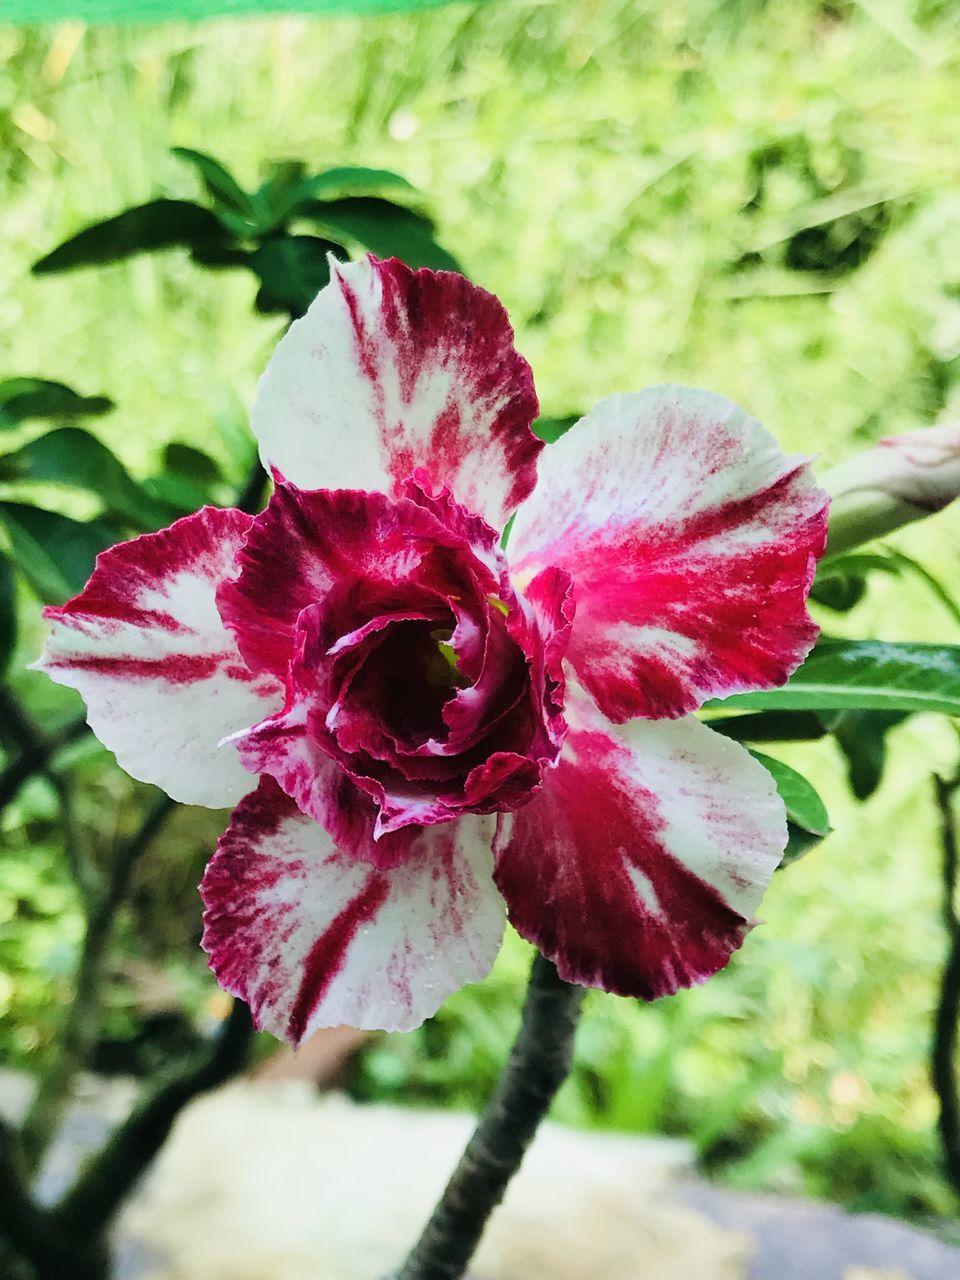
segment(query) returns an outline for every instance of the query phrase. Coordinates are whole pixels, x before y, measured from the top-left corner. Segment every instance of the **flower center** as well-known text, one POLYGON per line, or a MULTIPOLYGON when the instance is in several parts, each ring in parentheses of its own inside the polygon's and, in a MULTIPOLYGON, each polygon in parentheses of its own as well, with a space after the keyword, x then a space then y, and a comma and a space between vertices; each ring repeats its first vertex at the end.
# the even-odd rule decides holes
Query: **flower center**
POLYGON ((447 730, 443 717, 444 704, 469 682, 457 668, 457 655, 451 644, 452 632, 451 628, 437 628, 434 622, 416 620, 398 622, 389 629, 374 658, 366 663, 354 686, 355 692, 376 715, 387 730, 400 741, 417 744, 429 738, 446 736, 447 730))

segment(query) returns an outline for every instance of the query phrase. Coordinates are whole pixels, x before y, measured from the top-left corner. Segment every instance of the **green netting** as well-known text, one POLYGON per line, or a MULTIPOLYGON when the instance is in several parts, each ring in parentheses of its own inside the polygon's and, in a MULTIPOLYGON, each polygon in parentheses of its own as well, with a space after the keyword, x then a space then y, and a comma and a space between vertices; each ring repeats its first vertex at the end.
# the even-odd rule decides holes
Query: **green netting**
MULTIPOLYGON (((38 23, 75 19, 96 23, 183 21, 227 15, 281 13, 319 14, 350 13, 361 14, 394 13, 448 4, 453 0, 0 0, 0 23, 38 23)), ((493 0, 473 0, 474 3, 489 3, 493 0)))

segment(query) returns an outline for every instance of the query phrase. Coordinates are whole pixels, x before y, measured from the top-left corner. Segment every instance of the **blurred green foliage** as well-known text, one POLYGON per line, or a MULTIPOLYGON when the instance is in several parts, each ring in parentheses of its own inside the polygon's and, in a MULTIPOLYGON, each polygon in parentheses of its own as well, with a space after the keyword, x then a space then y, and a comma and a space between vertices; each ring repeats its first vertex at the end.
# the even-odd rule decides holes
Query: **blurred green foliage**
MULTIPOLYGON (((266 163, 304 159, 311 173, 362 165, 402 173, 429 197, 444 239, 473 278, 504 298, 553 425, 605 394, 671 378, 731 394, 769 425, 785 445, 836 460, 874 438, 957 413, 960 402, 960 196, 958 189, 960 10, 937 0, 576 0, 512 2, 358 23, 299 19, 130 30, 0 30, 0 273, 4 376, 30 370, 116 401, 114 413, 83 422, 141 486, 173 471, 186 484, 237 486, 250 462, 245 406, 282 323, 253 311, 260 282, 250 271, 208 271, 181 248, 61 279, 30 278, 28 265, 90 222, 157 198, 198 201, 225 179, 170 155, 174 145, 221 157, 247 193, 269 178, 266 163)), ((713 1171, 738 1185, 802 1189, 865 1208, 943 1215, 952 1205, 938 1172, 926 1054, 941 954, 935 819, 926 778, 953 765, 956 740, 941 717, 925 716, 776 748, 824 795, 835 834, 776 880, 763 906, 764 921, 726 972, 702 988, 647 1008, 600 994, 589 997, 575 1074, 558 1099, 556 1115, 577 1124, 689 1134, 713 1171), (863 751, 881 739, 887 750, 883 776, 863 751), (861 806, 846 780, 857 764, 861 806)), ((80 917, 62 857, 62 835, 47 782, 35 781, 4 814, 0 868, 0 1055, 18 1065, 42 1064, 76 951, 80 917)), ((200 915, 193 887, 221 819, 184 809, 142 864, 122 924, 124 962, 109 989, 111 1035, 132 1040, 150 1005, 137 974, 161 974, 167 1005, 199 1023, 219 1006, 196 945, 200 915)), ((450 999, 433 1022, 408 1037, 384 1037, 358 1062, 353 1087, 360 1096, 476 1107, 488 1094, 517 1021, 528 949, 511 936, 490 980, 450 999)), ((869 586, 846 612, 821 610, 832 635, 915 641, 960 640, 957 617, 918 577, 865 571, 869 586)), ((139 791, 87 747, 80 826, 95 849, 130 822, 139 791)), ((960 549, 960 512, 899 534, 896 546, 949 584, 960 549)), ((16 676, 33 711, 51 725, 77 713, 77 701, 37 677, 16 676)), ((35 602, 24 589, 15 672, 36 655, 40 633, 35 602)), ((57 491, 49 505, 82 522, 100 510, 86 494, 57 491)), ((155 501, 191 505, 161 485, 155 501)))

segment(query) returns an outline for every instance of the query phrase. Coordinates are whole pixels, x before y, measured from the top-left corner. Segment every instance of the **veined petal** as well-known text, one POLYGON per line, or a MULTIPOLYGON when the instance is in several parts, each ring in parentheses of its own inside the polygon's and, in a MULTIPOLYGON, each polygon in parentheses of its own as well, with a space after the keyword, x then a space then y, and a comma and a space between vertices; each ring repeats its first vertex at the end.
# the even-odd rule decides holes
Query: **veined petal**
POLYGON ((232 747, 219 745, 224 737, 266 716, 282 704, 282 686, 270 676, 256 676, 244 664, 232 635, 222 624, 215 602, 218 585, 237 572, 236 555, 253 520, 242 512, 208 507, 157 533, 147 534, 104 551, 84 591, 62 607, 44 610, 53 628, 38 665, 55 681, 78 690, 87 702, 89 725, 131 776, 158 785, 178 801, 215 807, 232 805, 253 785, 232 747))
POLYGON ((295 626, 302 611, 322 600, 333 590, 347 591, 357 613, 366 619, 384 610, 383 590, 397 588, 395 607, 401 611, 408 602, 412 584, 430 578, 429 565, 440 548, 458 548, 464 544, 460 533, 447 531, 427 509, 407 499, 395 503, 379 493, 339 490, 306 491, 281 483, 253 524, 238 557, 239 576, 223 585, 217 596, 223 621, 234 631, 241 652, 251 668, 284 677, 293 654, 295 626))
POLYGON ((545 775, 541 792, 521 810, 498 816, 495 879, 507 902, 509 918, 517 930, 554 961, 565 980, 650 1000, 703 981, 725 965, 753 923, 752 915, 782 855, 787 836, 784 808, 769 774, 742 748, 691 717, 670 721, 635 721, 623 728, 609 725, 582 691, 568 685, 569 733, 557 768, 545 775))
POLYGON ((816 561, 825 544, 827 495, 817 488, 802 456, 785 457, 771 435, 754 419, 723 397, 687 388, 668 386, 607 398, 542 456, 537 490, 518 513, 507 550, 515 580, 527 580, 548 564, 567 568, 574 578, 577 612, 567 657, 606 715, 619 723, 633 716, 674 717, 694 709, 710 698, 782 684, 811 649, 818 631, 805 609, 816 561))
POLYGON ((529 428, 539 409, 528 364, 514 349, 512 328, 498 299, 453 272, 412 271, 397 260, 370 259, 354 264, 332 264, 332 278, 303 317, 294 323, 279 344, 261 381, 251 420, 264 460, 301 488, 358 488, 401 495, 405 481, 420 468, 435 489, 448 484, 457 500, 499 529, 533 487, 540 444, 529 428))
POLYGON ((338 850, 325 830, 301 813, 270 779, 264 779, 259 790, 241 802, 207 869, 201 889, 206 907, 203 944, 221 986, 249 1003, 256 1024, 297 1045, 317 1027, 342 1024, 388 1030, 410 1030, 433 1014, 447 994, 486 975, 500 946, 504 907, 490 877, 491 819, 471 815, 427 833, 414 858, 389 871, 356 861, 338 850))

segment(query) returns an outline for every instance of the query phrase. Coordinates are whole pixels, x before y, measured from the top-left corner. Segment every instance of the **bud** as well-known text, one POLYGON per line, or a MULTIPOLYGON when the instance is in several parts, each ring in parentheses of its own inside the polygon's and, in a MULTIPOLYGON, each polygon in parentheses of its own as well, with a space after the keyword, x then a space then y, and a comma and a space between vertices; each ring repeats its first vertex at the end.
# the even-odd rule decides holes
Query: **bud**
POLYGON ((831 497, 827 555, 843 552, 941 510, 960 495, 960 422, 916 430, 887 438, 818 478, 831 497))

